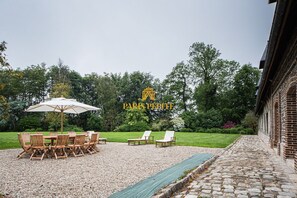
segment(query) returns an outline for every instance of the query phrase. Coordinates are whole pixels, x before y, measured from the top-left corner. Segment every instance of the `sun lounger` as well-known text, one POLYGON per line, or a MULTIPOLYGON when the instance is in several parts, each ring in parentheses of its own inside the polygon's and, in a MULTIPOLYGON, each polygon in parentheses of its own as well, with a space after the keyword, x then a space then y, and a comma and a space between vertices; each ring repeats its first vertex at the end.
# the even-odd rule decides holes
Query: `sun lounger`
POLYGON ((165 139, 159 140, 157 140, 155 141, 156 145, 157 148, 158 144, 163 147, 164 146, 172 146, 170 145, 175 144, 176 140, 175 136, 174 138, 174 134, 175 132, 173 131, 166 131, 164 138, 165 139))
POLYGON ((145 143, 146 144, 152 142, 153 142, 153 136, 149 135, 151 134, 151 131, 145 131, 142 137, 141 138, 133 139, 128 139, 128 145, 131 145, 133 142, 133 145, 136 145, 137 142, 139 146, 141 142, 145 143))

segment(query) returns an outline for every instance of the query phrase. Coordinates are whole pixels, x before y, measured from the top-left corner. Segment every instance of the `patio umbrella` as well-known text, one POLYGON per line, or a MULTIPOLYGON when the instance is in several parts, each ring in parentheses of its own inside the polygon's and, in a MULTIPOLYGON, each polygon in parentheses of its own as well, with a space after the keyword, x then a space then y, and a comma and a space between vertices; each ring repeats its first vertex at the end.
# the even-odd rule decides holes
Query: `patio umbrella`
POLYGON ((87 111, 98 110, 99 110, 99 108, 82 103, 78 102, 74 99, 67 99, 62 97, 60 98, 53 98, 49 100, 29 107, 26 111, 27 112, 60 112, 61 116, 61 132, 63 132, 64 113, 68 113, 79 114, 87 111))

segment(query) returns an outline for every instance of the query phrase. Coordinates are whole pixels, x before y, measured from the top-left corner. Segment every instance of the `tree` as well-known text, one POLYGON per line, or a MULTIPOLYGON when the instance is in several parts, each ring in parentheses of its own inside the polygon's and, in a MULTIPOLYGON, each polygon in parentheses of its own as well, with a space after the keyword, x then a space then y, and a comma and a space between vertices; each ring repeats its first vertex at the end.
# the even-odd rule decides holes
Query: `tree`
POLYGON ((253 111, 249 111, 245 116, 244 120, 242 122, 244 126, 252 129, 255 135, 257 130, 258 124, 258 120, 253 111))
POLYGON ((217 85, 210 82, 209 83, 205 83, 200 85, 197 87, 196 86, 194 97, 199 110, 203 112, 205 112, 213 108, 217 108, 217 85))
POLYGON ((232 81, 234 73, 238 70, 239 66, 238 62, 225 60, 219 58, 221 54, 218 50, 211 45, 206 45, 203 43, 196 42, 191 45, 189 54, 190 60, 190 64, 195 76, 197 81, 203 83, 214 83, 218 85, 221 90, 224 87, 229 85, 232 81))
MULTIPOLYGON (((2 95, 2 93, 0 93, 0 126, 6 124, 7 121, 9 117, 9 111, 8 113, 9 107, 9 105, 5 96, 2 95)), ((10 68, 10 66, 8 62, 7 61, 6 54, 4 53, 7 48, 6 46, 6 42, 4 40, 1 44, 0 42, 0 70, 1 72, 3 68, 10 68)), ((0 82, 0 92, 2 92, 5 86, 6 85, 2 82, 0 82)), ((8 77, 4 75, 1 79, 4 79, 5 76, 6 78, 8 77)), ((1 74, 3 74, 2 71, 1 74)))
POLYGON ((118 114, 116 106, 117 102, 117 87, 109 76, 99 76, 96 82, 96 90, 98 98, 99 104, 99 106, 98 106, 101 110, 101 114, 103 122, 102 125, 103 129, 107 131, 112 131, 118 124, 116 118, 118 114))
POLYGON ((71 90, 70 86, 69 84, 61 83, 58 83, 54 84, 52 91, 50 95, 50 97, 55 98, 59 97, 63 97, 68 98, 70 94, 71 90))
POLYGON ((239 121, 244 118, 244 117, 248 111, 254 109, 256 97, 255 96, 256 90, 256 86, 260 76, 260 71, 256 68, 252 67, 249 63, 248 65, 244 65, 238 72, 235 77, 234 84, 234 97, 230 98, 231 101, 233 101, 232 107, 233 107, 235 111, 239 116, 240 120, 239 121))
POLYGON ((169 95, 174 96, 172 97, 176 100, 174 102, 178 109, 179 110, 187 111, 188 110, 189 102, 192 97, 192 91, 190 87, 192 82, 190 67, 182 62, 179 62, 173 69, 170 74, 167 75, 166 78, 163 83, 165 85, 166 89, 166 94, 169 95))
POLYGON ((8 44, 4 41, 3 40, 0 44, 0 68, 10 68, 10 65, 7 61, 6 55, 5 52, 6 48, 7 50, 6 44, 8 44))
POLYGON ((228 90, 231 86, 233 82, 234 76, 239 67, 238 62, 225 60, 219 58, 221 54, 218 50, 211 45, 207 45, 198 42, 191 45, 189 54, 190 60, 190 65, 194 73, 194 78, 197 83, 199 83, 195 91, 195 98, 197 103, 198 109, 202 111, 206 111, 212 108, 217 108, 217 99, 218 93, 228 90))
POLYGON ((34 103, 38 103, 43 101, 47 95, 47 86, 48 78, 46 74, 46 70, 44 62, 39 65, 32 65, 23 70, 23 77, 20 84, 22 84, 21 99, 28 102, 28 106, 33 104, 34 103))

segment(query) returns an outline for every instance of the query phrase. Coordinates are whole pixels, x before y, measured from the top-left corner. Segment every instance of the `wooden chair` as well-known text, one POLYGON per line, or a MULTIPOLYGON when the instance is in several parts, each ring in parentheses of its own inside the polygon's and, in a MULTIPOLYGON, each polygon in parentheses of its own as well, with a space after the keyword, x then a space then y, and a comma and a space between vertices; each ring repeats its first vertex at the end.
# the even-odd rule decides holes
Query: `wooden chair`
POLYGON ((68 143, 69 135, 58 135, 57 138, 56 144, 50 148, 52 148, 52 151, 56 159, 61 158, 66 158, 68 157, 66 152, 65 149, 67 147, 68 143), (57 155, 57 153, 60 154, 62 155, 57 155))
POLYGON ((69 144, 67 148, 71 149, 70 150, 70 154, 72 154, 76 157, 80 156, 84 156, 84 152, 83 152, 85 141, 85 137, 87 137, 83 134, 79 134, 81 135, 76 135, 75 140, 74 138, 74 142, 73 144, 69 144))
POLYGON ((45 146, 43 136, 42 134, 35 134, 30 136, 31 147, 33 151, 32 156, 31 154, 30 160, 34 159, 38 159, 42 160, 44 156, 47 152, 49 147, 45 146), (39 154, 40 156, 37 155, 39 154))
POLYGON ((99 151, 96 146, 98 139, 97 141, 98 133, 92 133, 91 136, 90 140, 86 143, 85 144, 85 150, 91 154, 93 154, 99 151))
POLYGON ((68 139, 68 143, 70 144, 74 144, 74 137, 76 136, 76 132, 71 131, 67 133, 69 134, 68 135, 72 137, 68 139))
POLYGON ((25 154, 30 154, 31 156, 32 152, 31 144, 27 144, 28 142, 30 143, 30 134, 28 133, 18 133, 17 136, 18 134, 18 139, 20 144, 23 149, 23 151, 16 157, 19 159, 25 154))

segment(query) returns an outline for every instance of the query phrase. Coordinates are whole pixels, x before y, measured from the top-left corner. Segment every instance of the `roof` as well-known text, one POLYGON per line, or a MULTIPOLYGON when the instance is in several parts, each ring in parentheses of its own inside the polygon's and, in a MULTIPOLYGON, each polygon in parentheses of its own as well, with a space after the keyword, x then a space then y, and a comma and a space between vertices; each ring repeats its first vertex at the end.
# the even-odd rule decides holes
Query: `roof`
MULTIPOLYGON (((272 92, 271 87, 273 80, 277 73, 277 71, 281 66, 281 61, 286 54, 284 53, 289 45, 289 39, 292 35, 292 33, 296 27, 297 9, 297 1, 285 0, 277 1, 277 3, 271 30, 268 43, 261 59, 259 67, 263 69, 262 75, 260 81, 259 88, 257 91, 256 109, 256 113, 259 114, 262 110, 267 100, 270 96, 272 92)), ((269 1, 270 3, 274 1, 269 1)))

